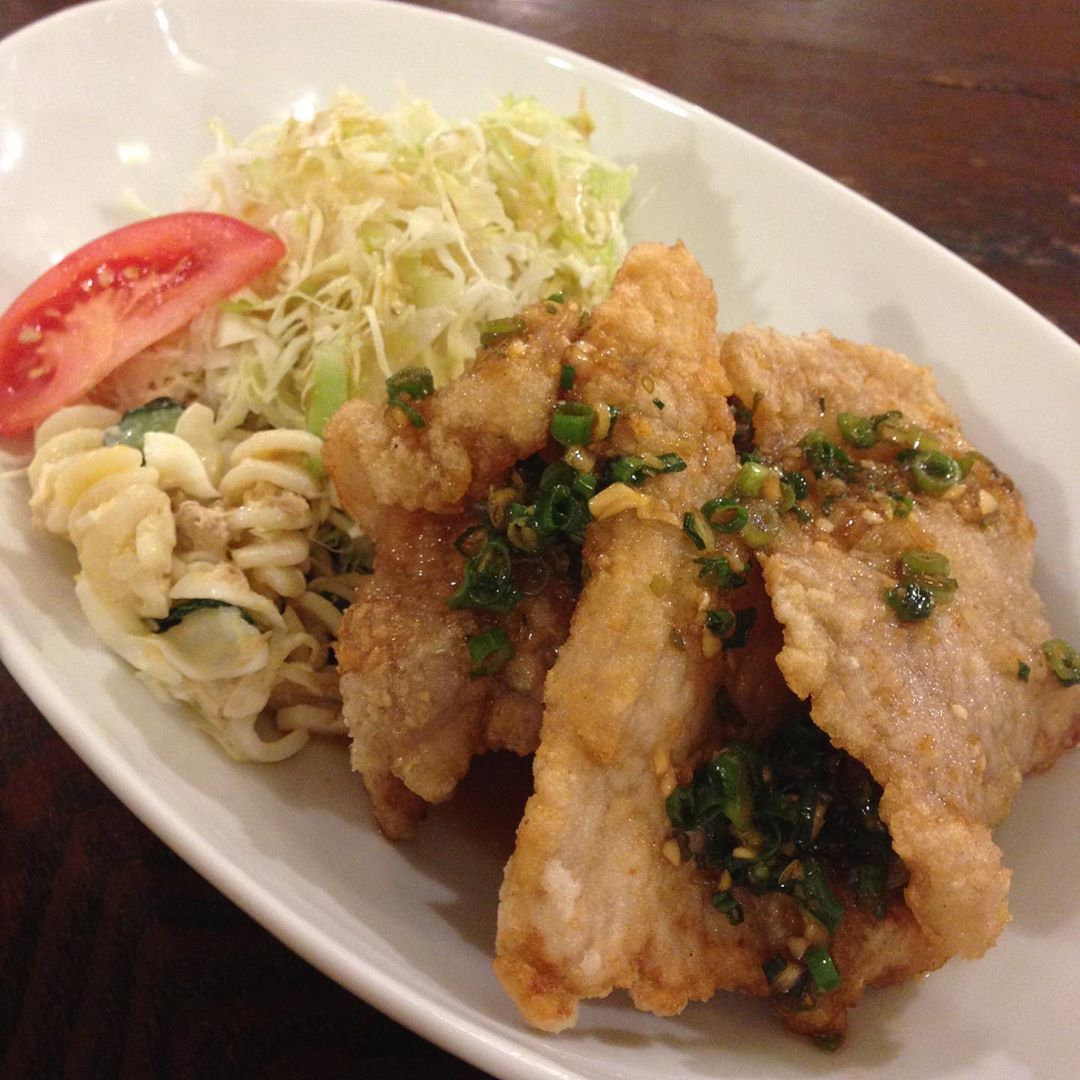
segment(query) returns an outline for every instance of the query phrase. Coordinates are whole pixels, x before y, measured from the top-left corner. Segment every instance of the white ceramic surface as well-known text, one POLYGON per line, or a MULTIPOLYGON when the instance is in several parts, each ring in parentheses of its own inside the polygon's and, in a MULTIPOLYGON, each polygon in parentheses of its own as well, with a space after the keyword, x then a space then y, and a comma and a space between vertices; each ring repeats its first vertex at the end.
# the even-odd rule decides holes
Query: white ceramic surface
MULTIPOLYGON (((1038 579, 1059 634, 1080 642, 1075 573, 1080 563, 1080 429, 1072 414, 1080 397, 1080 348, 1020 302, 921 235, 787 156, 689 104, 565 51, 458 18, 364 0, 109 0, 65 12, 0 44, 0 304, 60 255, 122 221, 127 189, 161 211, 177 206, 194 164, 211 148, 206 122, 216 114, 237 134, 347 85, 386 108, 402 83, 449 115, 473 114, 503 93, 532 94, 569 113, 585 89, 602 151, 641 167, 630 223, 633 239, 685 239, 717 281, 725 327, 754 318, 793 332, 826 325, 839 334, 891 346, 931 364, 973 439, 1020 483, 1039 527, 1038 579)), ((523 1028, 490 971, 496 892, 512 835, 514 811, 489 812, 495 792, 517 807, 521 787, 482 767, 460 801, 435 813, 416 843, 395 848, 378 837, 340 751, 323 746, 284 766, 239 766, 226 759, 173 708, 161 706, 92 638, 71 591, 72 557, 63 545, 30 533, 24 480, 0 482, 0 639, 4 661, 67 741, 127 804, 190 863, 309 961, 388 1013, 497 1076, 509 1078, 873 1077, 1072 1078, 1080 1067, 1080 854, 1075 821, 1080 753, 1026 786, 999 837, 1015 875, 1012 924, 984 961, 953 964, 918 984, 871 994, 856 1013, 848 1046, 832 1057, 785 1035, 763 1006, 725 995, 669 1021, 645 1016, 616 999, 586 1006, 576 1031, 545 1039, 523 1028)))

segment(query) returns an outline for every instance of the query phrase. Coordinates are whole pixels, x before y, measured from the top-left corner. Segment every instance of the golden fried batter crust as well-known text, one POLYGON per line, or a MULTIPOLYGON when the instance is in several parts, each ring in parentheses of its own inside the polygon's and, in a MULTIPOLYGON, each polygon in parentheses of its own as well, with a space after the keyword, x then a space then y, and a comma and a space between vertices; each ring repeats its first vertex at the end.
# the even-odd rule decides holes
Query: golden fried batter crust
POLYGON ((675 770, 697 755, 707 737, 715 693, 723 674, 723 656, 706 657, 702 647, 704 592, 698 582, 693 549, 680 529, 682 511, 723 490, 735 470, 727 385, 717 362, 715 302, 710 283, 685 248, 644 245, 632 249, 608 299, 593 314, 590 330, 574 350, 577 393, 588 402, 614 404, 621 410, 611 453, 680 453, 687 470, 650 479, 643 487, 657 515, 643 519, 629 510, 590 526, 584 553, 590 573, 572 620, 571 632, 547 681, 545 714, 534 766, 535 791, 526 808, 500 895, 495 970, 529 1023, 553 1032, 574 1024, 579 1000, 626 987, 639 1007, 664 1015, 679 1011, 689 999, 710 997, 717 984, 763 995, 767 988, 748 927, 731 927, 711 910, 708 890, 692 864, 673 865, 664 851, 671 832, 663 801, 675 783, 675 770))
MULTIPOLYGON (((1024 772, 1048 766, 1080 733, 1080 687, 1063 688, 1041 658, 1040 645, 1052 635, 1031 582, 1033 527, 1011 483, 994 470, 984 481, 986 516, 974 521, 969 510, 973 492, 952 492, 949 498, 921 495, 911 516, 865 524, 882 506, 868 499, 819 528, 791 521, 761 562, 775 614, 785 630, 779 665, 794 692, 812 701, 812 717, 834 743, 865 764, 884 789, 880 812, 911 875, 904 897, 916 921, 945 955, 978 956, 993 943, 1006 921, 1009 876, 990 831, 1005 816, 1024 772), (954 599, 923 623, 901 624, 884 602, 900 552, 913 546, 945 553, 959 586, 954 599), (1029 682, 1016 676, 1021 659, 1032 666, 1029 682)), ((782 453, 815 427, 840 444, 835 418, 840 410, 868 416, 893 409, 940 436, 943 450, 956 456, 971 450, 927 371, 895 353, 836 340, 825 332, 794 338, 752 326, 728 336, 721 352, 725 369, 743 402, 753 402, 757 445, 768 459, 782 453)))
POLYGON ((580 331, 581 311, 572 304, 535 305, 522 313, 523 332, 484 350, 468 373, 415 406, 425 420, 423 428, 411 425, 400 409, 354 399, 337 412, 327 429, 324 460, 344 505, 376 544, 374 574, 344 618, 337 650, 345 721, 352 739, 352 764, 364 777, 377 822, 389 838, 411 835, 427 804, 448 800, 476 753, 503 748, 530 754, 538 741, 543 680, 567 631, 573 598, 568 588, 558 584, 522 602, 506 617, 448 608, 447 601, 460 582, 464 562, 453 541, 475 521, 468 511, 518 461, 545 445, 564 353, 580 331), (496 676, 472 678, 466 638, 496 624, 506 632, 516 654, 496 676))

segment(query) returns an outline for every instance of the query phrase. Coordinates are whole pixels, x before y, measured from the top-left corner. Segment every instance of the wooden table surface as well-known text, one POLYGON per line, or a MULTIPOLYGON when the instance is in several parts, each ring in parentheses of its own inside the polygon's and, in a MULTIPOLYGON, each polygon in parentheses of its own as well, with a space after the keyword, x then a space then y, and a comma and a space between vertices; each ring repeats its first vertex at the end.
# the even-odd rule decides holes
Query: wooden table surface
MULTIPOLYGON (((886 207, 988 273, 1074 337, 1080 337, 1080 11, 1075 0, 905 0, 441 0, 429 5, 497 23, 579 51, 683 96, 782 147, 886 207)), ((0 1077, 476 1077, 483 1075, 388 1020, 298 959, 174 856, 113 797, 53 732, 5 670, 0 667, 0 1077)), ((66 6, 65 0, 1 0, 0 37, 66 6)))

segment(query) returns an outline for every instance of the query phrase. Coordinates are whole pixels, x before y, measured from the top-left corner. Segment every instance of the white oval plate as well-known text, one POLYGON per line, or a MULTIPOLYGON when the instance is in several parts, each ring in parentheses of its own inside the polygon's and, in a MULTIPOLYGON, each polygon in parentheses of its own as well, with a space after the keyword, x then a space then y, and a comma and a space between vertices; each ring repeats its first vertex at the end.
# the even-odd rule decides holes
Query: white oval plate
MULTIPOLYGON (((585 89, 601 151, 641 167, 630 224, 634 239, 685 240, 717 281, 723 327, 755 319, 794 332, 825 325, 842 335, 890 346, 931 364, 973 439, 1020 483, 1040 529, 1038 579, 1059 633, 1080 641, 1074 574, 1080 563, 1080 431, 1072 412, 1080 398, 1080 349, 1047 322, 960 260, 860 198, 751 136, 685 102, 563 50, 460 18, 365 0, 110 0, 68 11, 0 42, 0 301, 4 305, 36 274, 73 247, 126 220, 122 194, 130 189, 158 211, 176 208, 195 164, 211 147, 206 122, 219 115, 237 135, 347 86, 389 108, 401 83, 449 115, 473 115, 505 92, 535 96, 569 114, 585 89)), ((284 766, 240 766, 228 760, 175 709, 155 702, 87 630, 72 593, 70 551, 30 531, 23 480, 0 484, 0 630, 4 661, 65 739, 129 807, 196 868, 300 954, 353 991, 429 1038, 499 1077, 633 1078, 858 1076, 995 1078, 1073 1076, 1080 1057, 1080 856, 1074 813, 1080 754, 1027 785, 1000 837, 1015 875, 1012 924, 984 961, 953 964, 919 984, 868 994, 840 1056, 826 1056, 784 1033, 764 1005, 724 995, 668 1021, 637 1013, 619 998, 586 1006, 576 1031, 544 1038, 524 1028, 490 972, 496 895, 519 804, 496 770, 482 767, 462 800, 433 814, 416 843, 395 847, 378 838, 340 750, 323 746, 284 766), (510 811, 483 812, 508 789, 510 811)))

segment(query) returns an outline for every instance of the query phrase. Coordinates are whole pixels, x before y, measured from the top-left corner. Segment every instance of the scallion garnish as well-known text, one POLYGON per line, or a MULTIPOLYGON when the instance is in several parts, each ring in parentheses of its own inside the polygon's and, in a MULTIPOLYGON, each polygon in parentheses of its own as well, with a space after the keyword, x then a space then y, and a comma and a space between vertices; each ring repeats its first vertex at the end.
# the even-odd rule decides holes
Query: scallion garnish
POLYGON ((489 628, 481 633, 467 637, 467 644, 471 665, 471 674, 475 676, 490 676, 498 672, 514 655, 513 648, 505 632, 500 628, 489 628))
POLYGON ((736 488, 740 493, 749 497, 757 497, 761 492, 763 486, 771 472, 769 467, 758 461, 748 459, 742 465, 735 481, 736 488))
POLYGON ((705 621, 707 629, 717 636, 724 637, 730 635, 735 628, 736 620, 734 613, 726 609, 708 609, 705 614, 705 621))
POLYGON ((811 914, 821 922, 831 934, 837 932, 845 910, 830 887, 820 862, 816 857, 803 857, 802 862, 802 876, 791 881, 789 889, 811 914))
POLYGON ((742 574, 733 570, 725 557, 721 556, 696 558, 695 562, 700 566, 699 578, 710 580, 713 586, 722 590, 731 590, 739 588, 746 584, 746 577, 742 574))
POLYGON ((841 412, 837 417, 837 425, 844 440, 850 445, 861 448, 872 448, 878 441, 878 435, 871 417, 859 416, 846 412, 841 412))
POLYGON ((434 391, 434 379, 431 371, 425 367, 409 367, 399 371, 386 380, 387 399, 390 406, 401 410, 413 426, 418 428, 426 426, 424 419, 411 403, 430 396, 434 391))
POLYGON ((567 363, 562 365, 560 375, 560 382, 559 384, 560 390, 564 392, 572 389, 575 380, 576 372, 572 364, 567 363))
POLYGON ((728 651, 743 648, 747 645, 749 635, 756 622, 757 616, 757 610, 754 606, 734 612, 735 622, 734 628, 726 640, 724 648, 728 651))
POLYGON ((595 422, 595 410, 585 402, 560 402, 556 407, 553 414, 550 427, 552 438, 564 446, 586 445, 591 441, 593 426, 595 422))
POLYGON ((481 346, 486 348, 500 339, 513 335, 519 335, 524 331, 525 327, 524 319, 518 315, 488 321, 481 329, 480 342, 481 346))
POLYGON ((913 481, 918 490, 931 494, 941 494, 962 480, 961 468, 955 459, 939 450, 915 450, 905 454, 903 459, 911 471, 913 481))
POLYGON ((902 582, 913 582, 929 590, 933 595, 936 602, 947 602, 958 587, 956 579, 950 577, 950 564, 948 558, 939 552, 916 548, 909 548, 902 552, 899 562, 902 582))
POLYGON ((802 473, 793 471, 785 471, 781 473, 781 479, 782 483, 789 485, 796 500, 801 501, 807 497, 809 490, 809 486, 806 478, 802 473))
MULTIPOLYGON (((733 742, 696 770, 691 780, 673 790, 666 802, 666 809, 681 850, 692 853, 699 867, 714 877, 713 907, 734 922, 744 916, 735 894, 739 887, 757 896, 776 891, 790 896, 832 936, 838 931, 845 914, 844 902, 869 907, 879 919, 885 916, 889 891, 903 886, 905 875, 878 814, 881 790, 863 766, 830 743, 828 737, 805 715, 785 725, 760 747, 733 742)), ((795 960, 778 954, 762 965, 773 992, 791 995, 802 1004, 812 1004, 814 993, 829 993, 842 980, 828 943, 818 939, 795 960)))
POLYGON ((914 500, 909 496, 902 493, 890 490, 888 494, 892 501, 893 515, 898 518, 907 518, 914 508, 914 500))
POLYGON ((742 539, 753 549, 759 550, 768 546, 779 535, 781 524, 777 508, 765 500, 755 499, 746 506, 747 515, 741 530, 742 539))
POLYGON ((807 464, 818 479, 831 475, 846 481, 850 480, 861 470, 861 466, 851 460, 844 450, 827 439, 823 431, 818 428, 807 433, 800 441, 799 445, 803 452, 807 464))
POLYGON ((762 969, 768 983, 772 984, 775 980, 787 967, 787 960, 781 955, 777 955, 762 964, 762 969))
POLYGON ((1080 654, 1062 639, 1051 639, 1042 646, 1044 656, 1051 669, 1063 686, 1070 686, 1080 682, 1080 654))
POLYGON ((807 948, 802 958, 804 964, 816 989, 822 993, 828 993, 841 985, 842 980, 831 953, 824 945, 814 944, 807 948))
POLYGON ((629 486, 639 486, 646 479, 652 476, 683 471, 687 467, 682 458, 673 453, 664 453, 655 458, 659 466, 649 464, 643 456, 634 455, 621 457, 611 460, 608 466, 608 475, 612 483, 623 483, 629 486))
POLYGON ((665 407, 665 402, 658 398, 653 398, 653 404, 657 409, 662 411, 665 407))
POLYGON ((1031 670, 1030 665, 1022 660, 1019 660, 1017 666, 1017 677, 1022 681, 1028 682, 1031 670))
POLYGON ((590 516, 586 501, 575 495, 571 487, 557 483, 538 498, 535 508, 535 519, 538 530, 542 536, 551 536, 558 533, 562 533, 581 542, 583 538, 583 530, 590 520, 590 516))
POLYGON ((747 509, 734 498, 714 498, 702 505, 701 513, 712 529, 721 533, 732 533, 739 532, 747 521, 747 509))
POLYGON ((596 492, 598 485, 598 478, 596 474, 591 472, 585 472, 577 475, 574 479, 571 489, 576 496, 586 501, 592 497, 596 492))
POLYGON ((667 474, 680 472, 685 470, 687 466, 684 460, 677 454, 668 452, 657 457, 663 467, 654 471, 658 474, 667 474))
POLYGON ((725 915, 732 926, 736 926, 743 922, 744 914, 742 906, 729 890, 714 892, 711 898, 712 906, 725 915))
POLYGON ((907 582, 888 590, 885 596, 886 601, 902 622, 912 622, 928 618, 934 610, 934 596, 930 590, 915 582, 907 582))
POLYGON ((686 512, 683 517, 682 524, 683 531, 688 535, 698 550, 704 550, 709 546, 701 531, 699 520, 693 512, 686 512))
POLYGON ((499 535, 487 539, 480 551, 466 562, 461 584, 447 602, 451 609, 471 609, 506 614, 523 598, 513 581, 509 546, 506 540, 499 535))

